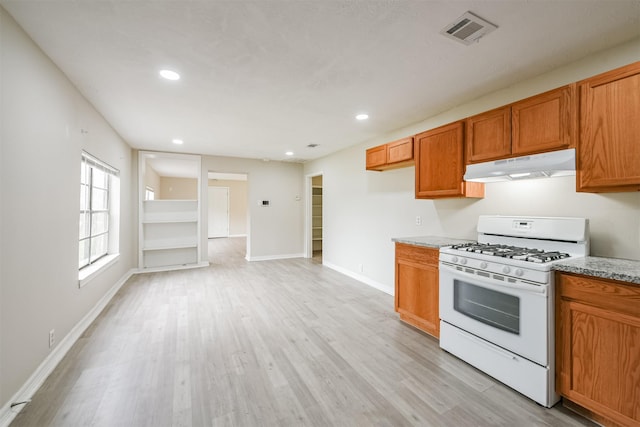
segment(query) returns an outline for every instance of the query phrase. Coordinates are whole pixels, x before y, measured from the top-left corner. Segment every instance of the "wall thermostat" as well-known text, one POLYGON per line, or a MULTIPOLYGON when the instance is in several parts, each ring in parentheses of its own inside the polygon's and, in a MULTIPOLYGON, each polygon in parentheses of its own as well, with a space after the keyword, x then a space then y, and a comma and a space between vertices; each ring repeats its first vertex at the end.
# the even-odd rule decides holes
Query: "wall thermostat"
POLYGON ((270 205, 270 201, 268 200, 259 200, 258 203, 261 206, 265 207, 269 207, 270 205))

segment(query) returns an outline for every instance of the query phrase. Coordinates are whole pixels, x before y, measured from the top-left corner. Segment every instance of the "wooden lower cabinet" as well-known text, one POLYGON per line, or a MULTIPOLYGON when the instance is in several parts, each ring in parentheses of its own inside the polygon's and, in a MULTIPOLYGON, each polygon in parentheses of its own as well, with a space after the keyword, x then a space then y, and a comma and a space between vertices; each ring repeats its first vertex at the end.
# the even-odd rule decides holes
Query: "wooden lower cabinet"
POLYGON ((438 261, 439 249, 423 247, 400 243, 396 243, 395 260, 395 310, 400 314, 400 319, 434 336, 439 338, 439 312, 438 308, 439 290, 438 261))
POLYGON ((556 390, 567 399, 585 409, 595 420, 607 425, 640 426, 640 285, 631 285, 616 281, 563 273, 556 273, 557 320, 556 325, 556 390))

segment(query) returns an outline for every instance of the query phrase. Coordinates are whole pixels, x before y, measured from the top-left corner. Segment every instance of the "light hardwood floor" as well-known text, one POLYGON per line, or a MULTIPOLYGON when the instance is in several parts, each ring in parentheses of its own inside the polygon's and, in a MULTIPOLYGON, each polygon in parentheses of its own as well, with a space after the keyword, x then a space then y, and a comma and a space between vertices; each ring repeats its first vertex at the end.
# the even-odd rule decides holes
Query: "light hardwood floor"
POLYGON ((552 409, 545 409, 438 348, 436 340, 400 322, 394 310, 392 297, 324 267, 314 260, 298 259, 246 263, 243 238, 209 240, 212 267, 172 272, 139 274, 131 278, 74 346, 11 426, 411 426, 576 426, 592 424, 557 405, 552 409))

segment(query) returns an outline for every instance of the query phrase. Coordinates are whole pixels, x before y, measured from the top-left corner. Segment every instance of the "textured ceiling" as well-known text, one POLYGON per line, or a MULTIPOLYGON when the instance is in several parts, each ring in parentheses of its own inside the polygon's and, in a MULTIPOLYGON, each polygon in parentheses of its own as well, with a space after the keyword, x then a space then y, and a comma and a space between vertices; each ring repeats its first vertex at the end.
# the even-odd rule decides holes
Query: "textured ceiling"
POLYGON ((0 0, 4 7, 131 146, 141 149, 283 160, 288 149, 295 153, 293 158, 303 160, 319 157, 414 123, 466 101, 558 67, 589 54, 640 36, 640 0, 434 1, 294 1, 62 1, 0 0), (476 44, 466 46, 441 36, 438 31, 468 10, 497 25, 498 29, 476 44), (181 72, 182 79, 174 83, 160 79, 157 73, 163 67, 181 72), (360 123, 353 118, 358 112, 367 112, 371 119, 360 123), (186 141, 181 147, 171 144, 173 137, 186 141), (307 144, 320 144, 317 148, 307 148, 307 144))

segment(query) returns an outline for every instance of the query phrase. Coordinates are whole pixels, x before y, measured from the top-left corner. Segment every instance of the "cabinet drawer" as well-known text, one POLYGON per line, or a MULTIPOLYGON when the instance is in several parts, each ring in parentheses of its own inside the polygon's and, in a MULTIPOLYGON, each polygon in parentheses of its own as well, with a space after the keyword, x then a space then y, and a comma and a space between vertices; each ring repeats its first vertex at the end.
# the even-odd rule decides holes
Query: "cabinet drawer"
POLYGON ((591 304, 606 309, 640 318, 640 286, 636 285, 628 285, 617 281, 605 279, 594 279, 587 277, 556 272, 556 281, 560 295, 563 300, 576 300, 582 303, 591 304))
POLYGON ((439 250, 435 248, 430 248, 400 243, 396 243, 396 258, 405 261, 415 262, 420 264, 424 264, 434 266, 438 265, 439 250))

